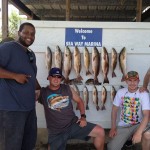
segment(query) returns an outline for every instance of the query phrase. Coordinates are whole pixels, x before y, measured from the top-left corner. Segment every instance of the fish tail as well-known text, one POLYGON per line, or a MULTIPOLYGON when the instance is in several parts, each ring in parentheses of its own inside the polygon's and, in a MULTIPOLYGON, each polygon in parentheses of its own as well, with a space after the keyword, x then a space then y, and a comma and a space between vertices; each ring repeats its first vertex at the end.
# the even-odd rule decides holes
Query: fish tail
POLYGON ((86 76, 89 75, 91 75, 91 73, 88 69, 88 71, 86 71, 86 76))
POLYGON ((65 78, 67 79, 64 79, 64 83, 69 84, 70 83, 70 79, 69 78, 65 78))
POLYGON ((106 110, 105 106, 103 105, 101 108, 101 110, 106 110))
POLYGON ((116 77, 116 75, 114 71, 112 73, 112 78, 115 77, 116 77))
POLYGON ((123 74, 121 81, 121 82, 125 81, 125 76, 123 74))
POLYGON ((100 109, 99 106, 96 106, 97 111, 100 109))
POLYGON ((105 76, 104 81, 104 83, 109 83, 109 81, 107 77, 108 76, 105 76))
POLYGON ((86 110, 89 110, 89 106, 87 104, 86 106, 86 110))
POLYGON ((100 81, 99 83, 97 76, 95 79, 94 77, 94 85, 101 85, 100 81))
POLYGON ((82 76, 80 74, 77 78, 78 82, 79 81, 83 80, 82 76))

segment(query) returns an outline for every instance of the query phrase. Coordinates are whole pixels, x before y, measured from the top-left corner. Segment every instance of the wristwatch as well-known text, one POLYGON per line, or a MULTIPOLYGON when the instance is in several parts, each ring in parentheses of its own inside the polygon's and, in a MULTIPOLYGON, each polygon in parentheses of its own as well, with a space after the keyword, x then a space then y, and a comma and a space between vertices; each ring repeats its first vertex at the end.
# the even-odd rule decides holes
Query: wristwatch
POLYGON ((81 114, 81 117, 86 118, 86 115, 85 114, 81 114))

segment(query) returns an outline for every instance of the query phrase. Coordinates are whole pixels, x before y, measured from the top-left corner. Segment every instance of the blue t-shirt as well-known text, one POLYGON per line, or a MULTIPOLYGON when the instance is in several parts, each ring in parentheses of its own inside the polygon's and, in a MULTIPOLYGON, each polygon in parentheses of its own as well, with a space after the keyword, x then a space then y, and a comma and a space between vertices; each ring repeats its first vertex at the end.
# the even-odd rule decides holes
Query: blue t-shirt
POLYGON ((30 63, 29 56, 25 50, 25 48, 18 43, 13 41, 14 42, 7 42, 1 45, 0 46, 0 67, 7 70, 11 72, 22 74, 30 75, 32 77, 30 78, 29 78, 27 83, 23 84, 21 84, 11 79, 6 79, 0 78, 0 110, 19 111, 27 111, 33 109, 35 106, 35 89, 36 77, 37 71, 35 54, 31 51, 33 57, 33 61, 31 62, 30 63))

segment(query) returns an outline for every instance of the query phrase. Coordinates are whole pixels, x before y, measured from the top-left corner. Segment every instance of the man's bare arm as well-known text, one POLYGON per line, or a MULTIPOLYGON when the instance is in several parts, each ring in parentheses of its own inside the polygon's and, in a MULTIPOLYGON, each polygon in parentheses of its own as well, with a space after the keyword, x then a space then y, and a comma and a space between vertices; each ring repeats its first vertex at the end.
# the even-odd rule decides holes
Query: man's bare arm
POLYGON ((2 68, 1 66, 0 68, 0 78, 7 79, 11 79, 17 81, 19 83, 23 84, 27 82, 28 82, 28 78, 32 77, 30 75, 22 74, 15 73, 2 68))
POLYGON ((133 136, 132 140, 134 144, 137 143, 141 142, 142 134, 146 127, 148 123, 149 119, 149 110, 143 110, 143 119, 141 123, 140 124, 140 125, 137 130, 133 136))
POLYGON ((141 92, 148 91, 148 89, 147 89, 150 79, 150 68, 149 68, 144 78, 143 82, 143 86, 139 88, 141 89, 139 89, 140 91, 141 92))

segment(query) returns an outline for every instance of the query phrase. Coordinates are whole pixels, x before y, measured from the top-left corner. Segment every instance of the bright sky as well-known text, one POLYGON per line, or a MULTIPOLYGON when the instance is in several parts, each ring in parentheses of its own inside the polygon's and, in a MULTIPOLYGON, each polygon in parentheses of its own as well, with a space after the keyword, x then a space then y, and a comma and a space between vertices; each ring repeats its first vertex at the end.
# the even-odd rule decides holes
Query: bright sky
MULTIPOLYGON (((18 14, 19 14, 19 10, 15 7, 13 5, 9 4, 8 7, 8 15, 10 15, 12 11, 16 11, 17 13, 18 14)), ((19 15, 22 16, 24 18, 27 16, 25 15, 19 15)))

